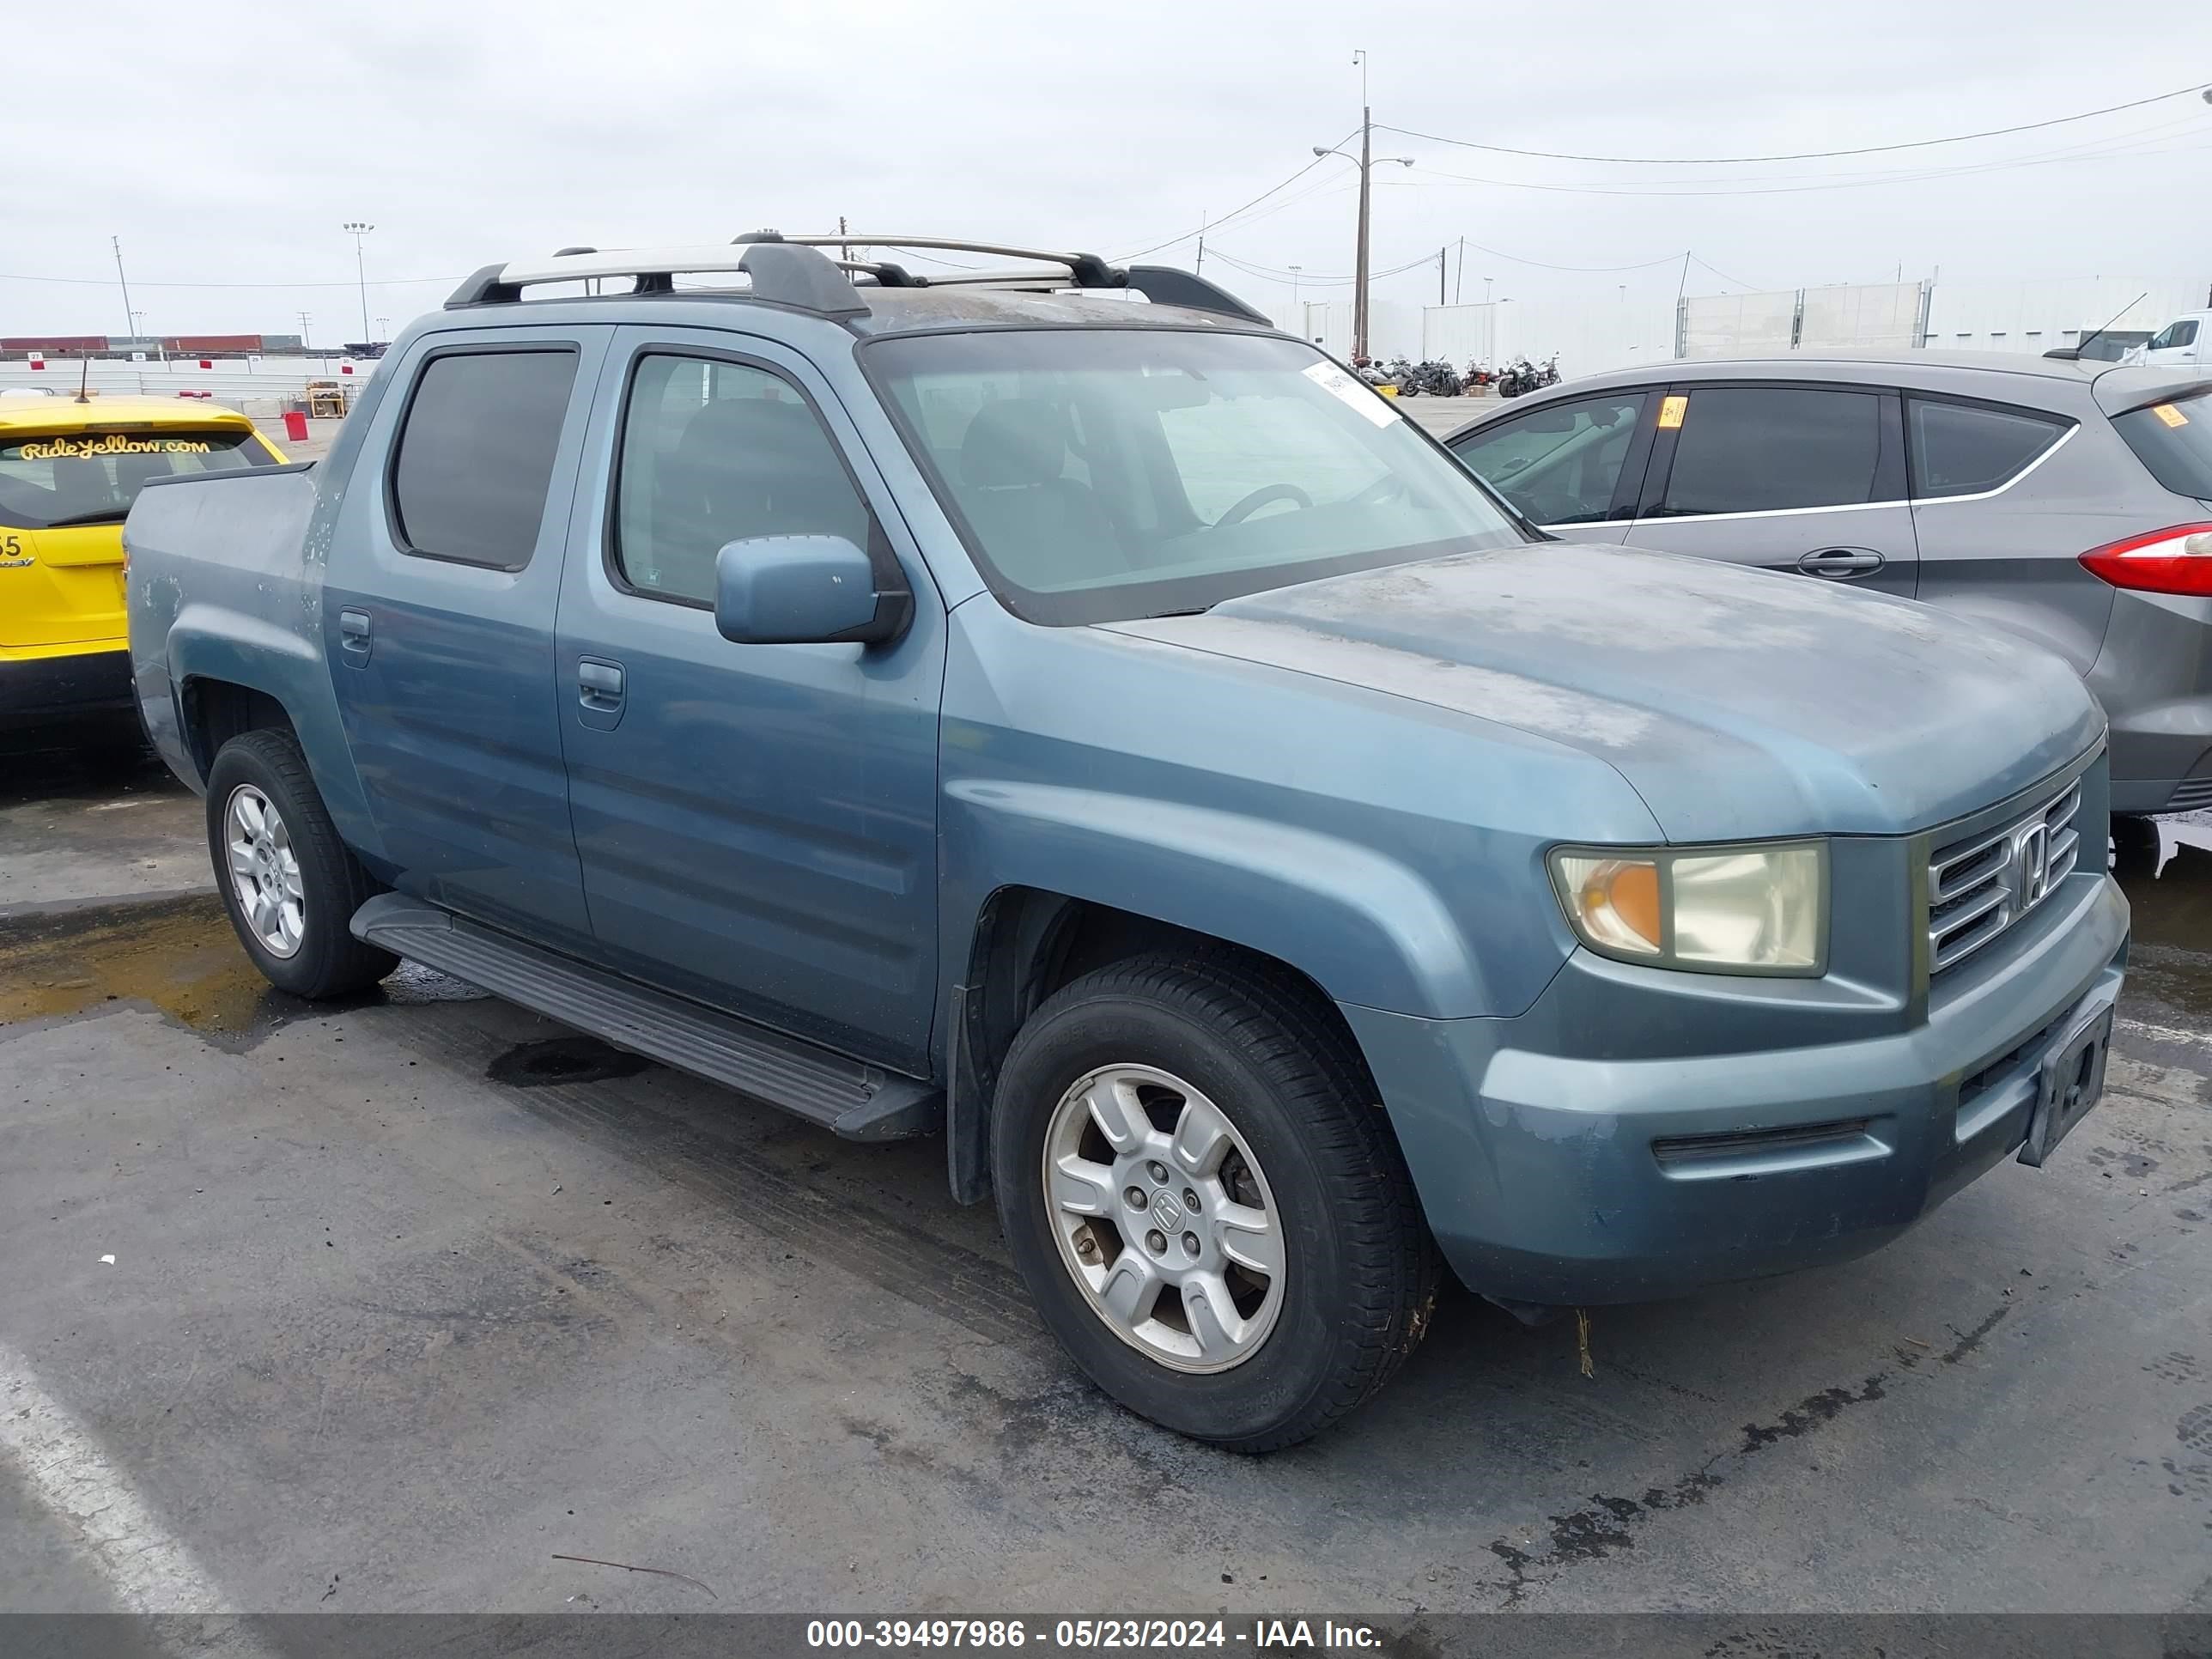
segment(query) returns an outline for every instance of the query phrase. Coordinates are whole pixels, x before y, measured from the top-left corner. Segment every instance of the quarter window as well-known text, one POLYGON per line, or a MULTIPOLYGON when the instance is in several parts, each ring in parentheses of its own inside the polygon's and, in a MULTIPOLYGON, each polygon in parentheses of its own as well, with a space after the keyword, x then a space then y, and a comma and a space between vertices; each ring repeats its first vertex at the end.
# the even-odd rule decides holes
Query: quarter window
POLYGON ((641 359, 625 416, 617 489, 615 562, 623 578, 638 592, 702 607, 714 601, 716 556, 724 544, 762 536, 833 534, 869 548, 872 519, 819 418, 791 384, 765 369, 727 362, 654 354, 641 359))
POLYGON ((431 358, 419 377, 399 436, 392 474, 393 508, 404 550, 417 555, 512 571, 526 566, 538 541, 576 368, 576 355, 569 349, 452 353, 431 358))
POLYGON ((1660 515, 1685 515, 1765 511, 1859 504, 1872 501, 1881 453, 1881 399, 1875 394, 1798 387, 1694 387, 1689 395, 1660 515))
POLYGON ((1996 489, 2015 477, 2051 447, 2068 428, 2067 423, 2039 415, 1909 398, 1906 407, 1911 431, 1914 496, 1924 499, 1972 494, 1996 489))
POLYGON ((1607 518, 1644 405, 1644 392, 1626 392, 1553 404, 1480 428, 1454 447, 1459 459, 1534 522, 1555 526, 1598 522, 1607 518))

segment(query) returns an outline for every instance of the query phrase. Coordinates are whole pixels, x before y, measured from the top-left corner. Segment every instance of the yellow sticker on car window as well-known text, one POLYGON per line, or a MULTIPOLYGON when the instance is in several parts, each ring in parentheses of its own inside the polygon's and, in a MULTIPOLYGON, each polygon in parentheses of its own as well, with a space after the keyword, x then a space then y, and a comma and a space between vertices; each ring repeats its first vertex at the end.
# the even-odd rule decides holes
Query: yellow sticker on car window
POLYGON ((2168 428, 2178 428, 2189 424, 2188 417, 2177 407, 2168 403, 2154 406, 2153 412, 2168 428))
POLYGON ((1662 429, 1679 428, 1682 426, 1689 399, 1686 394, 1672 394, 1663 397, 1657 418, 1657 427, 1662 429))

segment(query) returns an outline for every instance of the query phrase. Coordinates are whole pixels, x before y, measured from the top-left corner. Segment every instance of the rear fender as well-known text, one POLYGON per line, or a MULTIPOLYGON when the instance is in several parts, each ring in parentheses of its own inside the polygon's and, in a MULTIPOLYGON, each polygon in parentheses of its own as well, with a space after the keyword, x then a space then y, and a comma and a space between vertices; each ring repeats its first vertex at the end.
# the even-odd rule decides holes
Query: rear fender
POLYGON ((184 727, 184 693, 196 679, 226 683, 264 694, 283 707, 335 827, 347 845, 374 861, 382 853, 359 775, 352 763, 319 635, 309 637, 247 612, 203 602, 185 604, 167 635, 167 680, 177 691, 168 715, 183 764, 164 740, 142 680, 142 705, 148 705, 148 725, 171 762, 196 787, 205 788, 193 734, 184 727))

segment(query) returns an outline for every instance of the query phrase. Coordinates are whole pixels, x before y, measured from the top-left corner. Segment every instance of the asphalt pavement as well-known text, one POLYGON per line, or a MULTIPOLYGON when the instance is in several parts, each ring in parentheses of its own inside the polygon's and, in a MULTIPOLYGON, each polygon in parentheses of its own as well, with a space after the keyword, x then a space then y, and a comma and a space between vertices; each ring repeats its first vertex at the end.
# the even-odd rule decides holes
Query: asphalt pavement
POLYGON ((2042 1172, 2002 1164, 1899 1242, 1862 1261, 1659 1305, 1595 1311, 1583 1376, 1572 1320, 1531 1330, 1461 1292, 1393 1388, 1324 1439, 1261 1461, 1200 1448, 1119 1411, 1073 1374, 1030 1312, 987 1210, 950 1202, 938 1142, 861 1147, 414 969, 345 1006, 307 1006, 264 988, 230 937, 208 878, 198 803, 120 744, 6 760, 0 812, 0 1604, 10 1609, 1005 1611, 1632 1609, 2212 1610, 2212 824, 2175 825, 2124 862, 2139 940, 2106 1100, 2042 1172))

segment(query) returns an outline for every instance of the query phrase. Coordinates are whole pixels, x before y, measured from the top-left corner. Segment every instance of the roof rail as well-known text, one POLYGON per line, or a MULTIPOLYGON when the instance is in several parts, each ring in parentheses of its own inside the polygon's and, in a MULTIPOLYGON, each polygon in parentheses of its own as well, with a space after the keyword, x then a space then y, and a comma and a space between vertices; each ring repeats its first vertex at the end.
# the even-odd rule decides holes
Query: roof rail
POLYGON ((1272 326, 1270 319, 1226 290, 1194 273, 1164 266, 1115 267, 1098 255, 938 237, 842 234, 787 236, 767 229, 738 236, 731 244, 610 251, 568 247, 546 259, 486 266, 468 278, 446 302, 448 308, 516 302, 527 286, 605 277, 631 276, 637 293, 672 293, 677 273, 734 272, 749 276, 750 297, 836 317, 865 314, 869 308, 852 278, 859 276, 882 288, 974 286, 1039 292, 1073 289, 1131 289, 1153 302, 1197 309, 1272 326), (853 247, 968 252, 1041 262, 1052 269, 979 269, 954 275, 923 276, 895 263, 849 257, 853 247), (843 250, 848 257, 832 259, 824 249, 843 250))

